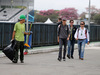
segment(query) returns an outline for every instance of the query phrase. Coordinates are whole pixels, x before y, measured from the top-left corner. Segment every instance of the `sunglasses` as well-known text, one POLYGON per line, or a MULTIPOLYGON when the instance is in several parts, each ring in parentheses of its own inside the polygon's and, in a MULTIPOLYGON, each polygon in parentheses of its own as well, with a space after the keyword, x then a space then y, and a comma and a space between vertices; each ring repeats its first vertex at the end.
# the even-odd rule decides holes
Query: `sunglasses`
POLYGON ((81 24, 79 25, 83 25, 85 24, 81 24))

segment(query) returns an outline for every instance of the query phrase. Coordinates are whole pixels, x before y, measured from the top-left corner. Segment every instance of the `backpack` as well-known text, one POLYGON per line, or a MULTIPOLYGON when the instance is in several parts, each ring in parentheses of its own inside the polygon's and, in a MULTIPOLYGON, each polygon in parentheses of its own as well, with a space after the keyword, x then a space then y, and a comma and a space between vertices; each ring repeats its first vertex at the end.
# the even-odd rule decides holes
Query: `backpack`
MULTIPOLYGON (((59 32, 60 34, 61 25, 57 26, 59 27, 59 32)), ((66 25, 67 29, 67 34, 69 29, 68 26, 68 25, 66 25)))

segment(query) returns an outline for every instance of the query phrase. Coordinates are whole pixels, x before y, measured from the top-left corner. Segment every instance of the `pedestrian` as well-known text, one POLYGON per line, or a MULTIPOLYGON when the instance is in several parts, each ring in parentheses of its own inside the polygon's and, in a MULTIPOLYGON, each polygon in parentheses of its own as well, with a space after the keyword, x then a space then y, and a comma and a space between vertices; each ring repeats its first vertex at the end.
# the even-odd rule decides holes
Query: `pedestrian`
POLYGON ((13 63, 17 63, 18 61, 18 52, 20 48, 20 59, 21 63, 24 63, 24 53, 23 55, 24 47, 24 34, 28 35, 29 34, 31 33, 26 33, 25 30, 25 23, 24 25, 25 21, 25 15, 21 15, 20 17, 20 21, 19 22, 15 24, 13 33, 12 38, 13 41, 15 39, 17 43, 16 42, 15 51, 15 57, 14 55, 13 63))
POLYGON ((78 39, 78 47, 79 55, 79 59, 84 60, 84 53, 85 49, 86 39, 88 42, 87 43, 89 46, 89 34, 87 28, 83 27, 85 26, 85 22, 83 21, 81 21, 80 26, 76 31, 75 35, 74 36, 77 41, 78 39))
POLYGON ((59 19, 58 20, 57 25, 58 25, 62 24, 62 20, 61 16, 57 18, 59 19))
POLYGON ((68 41, 70 36, 69 33, 69 29, 66 23, 66 18, 63 18, 62 20, 62 24, 59 25, 57 30, 58 34, 59 50, 58 59, 60 62, 62 59, 62 45, 64 44, 63 58, 64 62, 66 60, 65 55, 66 57, 66 51, 67 39, 68 41))
POLYGON ((73 25, 74 21, 75 20, 70 20, 70 24, 69 28, 70 32, 70 37, 68 41, 68 51, 67 56, 70 60, 70 56, 73 60, 74 59, 73 55, 74 51, 74 46, 75 40, 74 35, 76 31, 76 27, 73 25))

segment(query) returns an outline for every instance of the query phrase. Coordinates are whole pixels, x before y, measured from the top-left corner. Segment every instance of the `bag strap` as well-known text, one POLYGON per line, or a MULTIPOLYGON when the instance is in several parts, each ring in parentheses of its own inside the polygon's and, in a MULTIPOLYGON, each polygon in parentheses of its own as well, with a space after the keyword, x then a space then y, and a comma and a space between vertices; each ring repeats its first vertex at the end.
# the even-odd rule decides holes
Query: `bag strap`
POLYGON ((60 34, 61 25, 57 26, 59 27, 59 32, 60 34))
POLYGON ((87 29, 85 29, 85 35, 87 39, 87 29))
MULTIPOLYGON (((87 39, 87 29, 85 29, 85 35, 87 39)), ((78 27, 78 30, 77 39, 79 35, 79 30, 80 30, 78 27)))
MULTIPOLYGON (((59 32, 60 34, 61 26, 61 25, 57 26, 59 27, 59 32)), ((69 29, 68 25, 66 25, 67 29, 67 34, 69 29)))
POLYGON ((79 30, 80 30, 78 27, 77 37, 78 39, 79 34, 79 30))

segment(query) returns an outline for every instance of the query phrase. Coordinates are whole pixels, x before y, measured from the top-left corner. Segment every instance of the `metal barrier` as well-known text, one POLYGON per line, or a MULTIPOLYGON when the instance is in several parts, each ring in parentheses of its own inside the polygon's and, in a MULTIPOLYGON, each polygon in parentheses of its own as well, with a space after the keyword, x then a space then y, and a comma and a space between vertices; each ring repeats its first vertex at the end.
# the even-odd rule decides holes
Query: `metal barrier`
MULTIPOLYGON (((52 45, 57 44, 57 25, 55 24, 33 24, 32 27, 32 31, 33 33, 32 38, 33 36, 32 41, 32 46, 39 46, 48 45, 52 45)), ((10 44, 10 40, 12 39, 13 28, 14 28, 15 23, 0 23, 0 48, 3 48, 9 44, 10 44)))
MULTIPOLYGON (((49 45, 53 45, 58 44, 57 41, 57 25, 55 24, 33 24, 32 29, 33 34, 32 37, 32 46, 38 46, 49 45)), ((12 37, 13 29, 13 28, 15 24, 16 23, 0 23, 0 48, 3 48, 9 44, 12 37)), ((91 25, 90 40, 93 41, 100 41, 100 34, 99 29, 100 31, 100 26, 98 25, 91 25)), ((76 27, 79 27, 79 25, 76 25, 76 27)), ((87 25, 86 27, 88 27, 87 25)))

